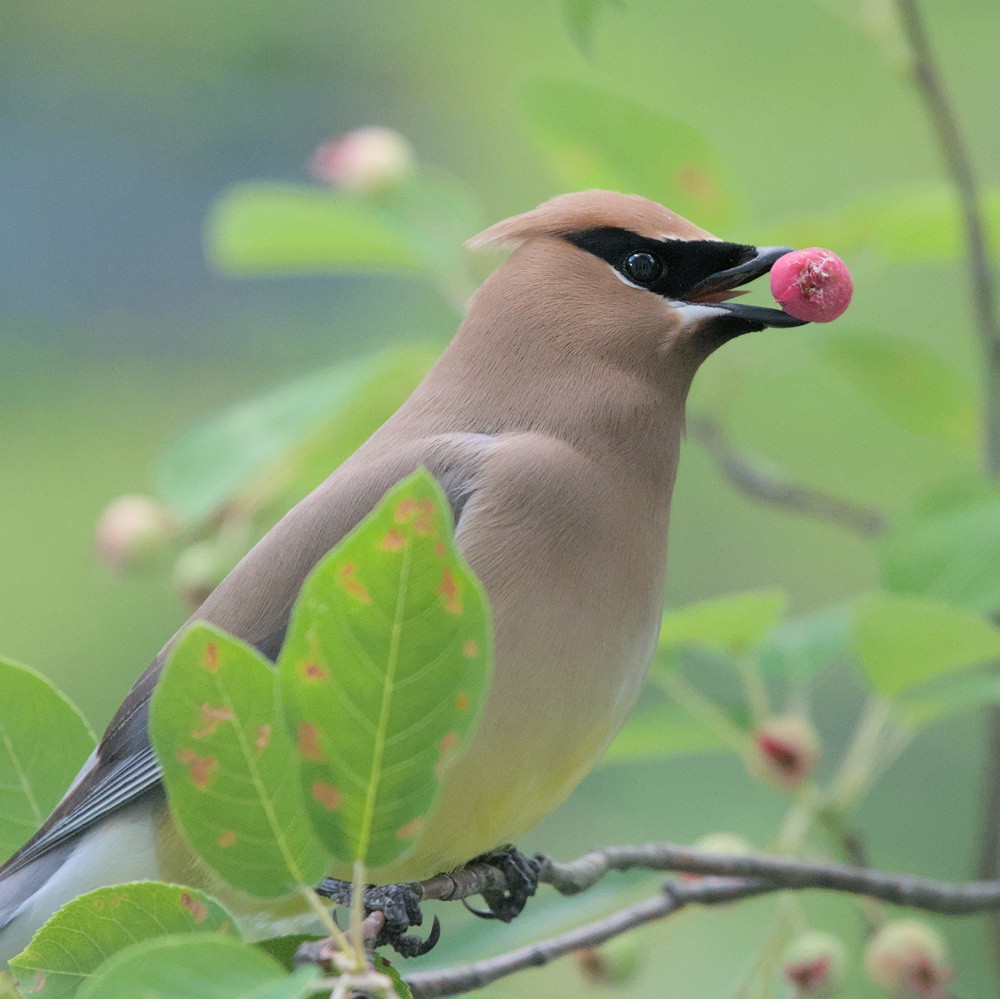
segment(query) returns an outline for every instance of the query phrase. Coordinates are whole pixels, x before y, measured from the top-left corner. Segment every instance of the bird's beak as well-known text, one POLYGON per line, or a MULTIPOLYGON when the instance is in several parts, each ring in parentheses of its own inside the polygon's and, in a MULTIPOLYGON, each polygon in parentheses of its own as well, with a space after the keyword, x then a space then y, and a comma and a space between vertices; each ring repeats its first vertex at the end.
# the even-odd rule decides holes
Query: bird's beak
POLYGON ((728 299, 747 293, 740 286, 767 273, 780 257, 792 251, 789 247, 750 247, 755 254, 739 265, 712 274, 693 285, 683 297, 684 302, 691 305, 700 305, 729 314, 717 316, 720 321, 733 317, 726 325, 738 325, 738 332, 748 332, 769 327, 794 327, 805 325, 806 321, 798 319, 778 309, 738 304, 728 299))

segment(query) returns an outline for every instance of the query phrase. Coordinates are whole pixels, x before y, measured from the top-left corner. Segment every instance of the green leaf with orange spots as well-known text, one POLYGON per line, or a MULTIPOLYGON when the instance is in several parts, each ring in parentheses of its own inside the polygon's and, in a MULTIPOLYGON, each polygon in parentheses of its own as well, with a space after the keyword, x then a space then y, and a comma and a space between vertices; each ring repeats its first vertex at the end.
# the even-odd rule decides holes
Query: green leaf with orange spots
POLYGON ((492 662, 492 630, 486 595, 455 546, 449 508, 439 485, 422 469, 390 490, 378 507, 317 566, 302 588, 279 661, 283 708, 301 758, 307 808, 326 846, 340 861, 361 861, 371 868, 387 864, 413 849, 431 813, 442 778, 468 740, 489 686, 492 662))
POLYGON ((78 897, 57 911, 37 932, 28 947, 9 963, 21 993, 42 999, 60 999, 71 996, 112 956, 138 942, 167 934, 229 934, 238 939, 235 922, 230 914, 213 898, 193 888, 151 881, 131 883, 97 890, 78 897))
POLYGON ((297 885, 316 885, 326 872, 328 859, 310 824, 302 803, 295 748, 275 714, 276 673, 267 661, 251 647, 212 627, 199 623, 187 630, 173 649, 152 699, 150 736, 159 759, 172 814, 196 852, 229 884, 258 897, 277 897, 294 891, 297 885))

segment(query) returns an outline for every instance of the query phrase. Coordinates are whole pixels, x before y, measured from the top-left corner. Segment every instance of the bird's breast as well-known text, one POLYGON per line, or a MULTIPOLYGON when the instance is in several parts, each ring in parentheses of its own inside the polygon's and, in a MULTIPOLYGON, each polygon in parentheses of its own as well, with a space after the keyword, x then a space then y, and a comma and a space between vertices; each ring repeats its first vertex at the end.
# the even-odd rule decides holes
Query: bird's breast
POLYGON ((666 539, 666 509, 625 494, 609 482, 596 482, 592 493, 567 495, 563 504, 548 502, 543 509, 561 523, 531 521, 532 507, 523 502, 472 505, 460 524, 459 543, 485 588, 493 610, 495 655, 492 685, 480 721, 466 752, 446 775, 437 809, 402 876, 419 877, 462 864, 471 857, 519 837, 562 802, 602 755, 638 696, 653 653, 661 615, 666 539))

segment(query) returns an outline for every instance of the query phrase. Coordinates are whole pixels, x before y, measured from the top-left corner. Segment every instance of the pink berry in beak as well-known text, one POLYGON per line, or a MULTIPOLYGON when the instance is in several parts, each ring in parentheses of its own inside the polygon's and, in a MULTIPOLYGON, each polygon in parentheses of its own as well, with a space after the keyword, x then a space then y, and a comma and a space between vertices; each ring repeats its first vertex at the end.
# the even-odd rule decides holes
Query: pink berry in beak
POLYGON ((770 270, 770 289, 775 299, 787 314, 805 321, 823 323, 832 321, 842 315, 850 303, 853 292, 853 283, 849 270, 843 260, 829 250, 816 247, 786 253, 776 261, 770 270))

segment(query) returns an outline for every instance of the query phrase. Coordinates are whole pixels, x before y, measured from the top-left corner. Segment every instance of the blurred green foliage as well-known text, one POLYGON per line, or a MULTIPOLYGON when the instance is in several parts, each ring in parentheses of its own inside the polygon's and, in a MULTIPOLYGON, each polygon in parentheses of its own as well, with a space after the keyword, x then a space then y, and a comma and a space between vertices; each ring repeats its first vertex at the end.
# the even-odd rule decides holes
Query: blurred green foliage
MULTIPOLYGON (((882 507, 892 516, 889 531, 874 547, 835 528, 748 503, 722 483, 703 451, 687 447, 674 504, 668 600, 673 606, 762 585, 789 593, 790 617, 751 643, 772 701, 791 708, 810 701, 826 746, 845 746, 867 699, 865 675, 893 696, 914 669, 893 721, 911 742, 855 816, 878 865, 948 878, 970 876, 981 748, 975 716, 923 726, 996 697, 997 681, 974 666, 995 647, 995 634, 974 615, 996 610, 998 503, 977 477, 977 346, 968 322, 956 215, 922 114, 894 60, 893 26, 864 3, 770 4, 744 12, 722 3, 422 5, 387 8, 297 0, 226 8, 107 1, 94 10, 44 0, 16 5, 2 45, 14 86, 5 121, 44 120, 60 157, 36 140, 25 145, 39 196, 8 227, 24 247, 10 268, 21 279, 0 322, 4 404, 0 554, 15 585, 0 600, 2 649, 42 667, 100 724, 183 614, 165 586, 166 569, 127 583, 105 579, 88 554, 90 526, 106 500, 143 484, 145 469, 166 449, 160 489, 190 489, 188 515, 210 534, 210 511, 297 442, 314 456, 258 503, 248 541, 381 420, 376 406, 322 437, 323 410, 300 405, 310 391, 285 393, 261 455, 220 434, 233 459, 211 491, 183 450, 198 439, 181 431, 302 371, 420 338, 443 342, 455 323, 448 307, 483 270, 453 249, 475 228, 579 182, 635 187, 737 240, 828 245, 848 258, 858 287, 849 332, 819 329, 759 334, 727 346, 698 377, 691 404, 718 417, 735 440, 791 468, 805 482, 882 507), (366 122, 391 123, 409 134, 425 162, 448 169, 447 198, 365 206, 304 184, 302 162, 328 134, 366 122), (193 268, 201 219, 229 184, 210 216, 209 253, 231 272, 376 268, 379 273, 335 282, 262 280, 238 294, 193 268), (106 167, 123 147, 146 170, 123 211, 106 167), (65 245, 121 277, 81 275, 35 247, 65 245), (635 157, 637 135, 652 132, 691 159, 635 157), (965 658, 918 636, 941 613, 965 658), (841 605, 878 585, 916 600, 876 597, 890 609, 870 620, 871 603, 841 605), (147 258, 173 295, 157 301, 132 291, 153 273, 136 269, 147 258), (425 212, 463 219, 441 247, 425 212), (419 255, 433 261, 428 287, 401 278, 419 255), (185 237, 164 243, 156 231, 176 214, 189 219, 185 237), (919 643, 919 657, 881 658, 903 638, 919 643), (104 192, 98 226, 73 208, 104 192), (56 305, 37 306, 23 289, 52 286, 56 305), (200 194, 189 203, 161 180, 165 175, 200 194), (271 233, 298 220, 282 239, 261 240, 263 222, 271 233), (302 182, 242 185, 256 175, 302 182), (938 673, 970 666, 945 683, 938 673)), ((746 775, 726 739, 654 687, 604 767, 524 843, 563 856, 601 842, 693 838, 722 827, 769 846, 787 802, 746 775)), ((729 995, 783 913, 767 899, 727 912, 700 912, 642 934, 652 957, 630 994, 659 996, 664 978, 692 999, 729 995)), ((928 7, 930 28, 985 179, 997 183, 1000 147, 994 121, 994 7, 980 0, 958 8, 928 7)), ((444 942, 425 963, 465 960, 620 904, 635 882, 581 900, 540 903, 500 936, 449 912, 444 942)), ((746 732, 739 672, 725 651, 673 650, 654 676, 679 677, 721 707, 723 732, 746 732)), ((963 995, 994 991, 976 921, 945 924, 963 995)), ((844 900, 812 897, 803 902, 810 921, 857 940, 856 911, 844 900)), ((560 966, 511 981, 510 994, 549 996, 574 972, 560 966)), ((366 397, 365 382, 334 367, 325 386, 330 407, 366 397)), ((421 362, 405 359, 380 404, 388 412, 421 362)), ((25 175, 8 148, 2 163, 15 179, 25 175)), ((850 995, 873 995, 854 970, 850 995)), ((996 237, 997 192, 986 199, 996 237)), ((828 760, 817 778, 836 777, 828 760)))

